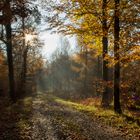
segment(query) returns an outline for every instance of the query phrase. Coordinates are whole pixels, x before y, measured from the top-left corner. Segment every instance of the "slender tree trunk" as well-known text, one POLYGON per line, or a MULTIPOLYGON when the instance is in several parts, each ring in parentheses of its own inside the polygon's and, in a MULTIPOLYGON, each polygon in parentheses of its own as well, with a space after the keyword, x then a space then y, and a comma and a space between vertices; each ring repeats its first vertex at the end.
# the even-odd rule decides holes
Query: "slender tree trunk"
POLYGON ((5 26, 1 25, 1 37, 3 40, 4 32, 4 27, 5 26))
POLYGON ((22 71, 22 76, 21 83, 22 87, 20 88, 22 88, 22 92, 25 93, 26 91, 26 82, 27 68, 27 49, 26 47, 23 53, 23 58, 22 71))
POLYGON ((99 81, 101 77, 101 67, 100 60, 100 56, 98 56, 97 61, 97 79, 96 84, 95 95, 98 96, 100 95, 98 90, 99 86, 99 81))
POLYGON ((12 41, 11 28, 11 24, 9 23, 5 25, 6 32, 7 44, 7 55, 8 65, 9 79, 9 93, 12 100, 15 101, 16 96, 15 95, 15 88, 14 73, 13 61, 12 50, 12 41))
POLYGON ((87 85, 87 68, 88 62, 88 58, 87 45, 85 48, 85 53, 84 51, 85 55, 85 63, 84 76, 85 76, 84 79, 84 95, 85 93, 84 97, 87 93, 88 88, 87 85))
MULTIPOLYGON (((102 11, 102 19, 103 17, 102 26, 103 35, 102 39, 103 51, 103 57, 102 55, 103 59, 103 63, 102 70, 103 81, 106 83, 108 82, 108 69, 107 65, 108 63, 106 59, 105 61, 105 56, 107 55, 108 51, 108 34, 107 19, 106 14, 107 4, 107 0, 103 0, 102 11)), ((109 105, 109 97, 107 85, 105 84, 104 91, 103 90, 102 105, 104 107, 108 107, 109 105)))
POLYGON ((120 0, 115 0, 115 10, 114 25, 114 56, 116 64, 115 63, 114 72, 114 108, 115 112, 120 113, 122 113, 120 103, 120 70, 119 55, 119 34, 120 30, 119 21, 119 4, 120 0))
POLYGON ((24 70, 23 75, 23 79, 24 85, 26 85, 26 81, 27 67, 27 47, 24 51, 23 58, 24 61, 23 66, 23 72, 24 70))
POLYGON ((22 20, 22 24, 23 36, 23 53, 22 58, 23 56, 22 70, 21 77, 23 78, 21 78, 22 92, 26 93, 25 92, 26 88, 26 80, 27 66, 27 59, 28 47, 26 46, 25 37, 25 32, 24 34, 25 30, 25 20, 23 16, 22 20))
POLYGON ((13 55, 12 50, 12 33, 11 22, 12 14, 10 6, 10 1, 8 0, 6 0, 6 8, 3 12, 3 13, 5 16, 6 18, 7 16, 6 21, 5 27, 6 35, 6 39, 7 43, 6 44, 7 48, 6 52, 7 50, 7 55, 8 69, 9 85, 9 94, 12 100, 14 101, 16 100, 15 89, 14 73, 13 58, 12 53, 13 55))

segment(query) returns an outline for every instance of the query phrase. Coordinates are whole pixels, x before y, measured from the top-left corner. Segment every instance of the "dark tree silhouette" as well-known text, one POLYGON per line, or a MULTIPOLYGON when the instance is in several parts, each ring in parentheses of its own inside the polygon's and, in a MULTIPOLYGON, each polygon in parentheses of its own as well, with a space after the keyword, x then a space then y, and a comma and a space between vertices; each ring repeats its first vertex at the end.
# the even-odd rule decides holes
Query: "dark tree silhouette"
POLYGON ((114 52, 115 64, 116 62, 114 69, 114 108, 115 112, 119 113, 123 112, 121 111, 120 100, 120 64, 119 60, 120 62, 119 58, 120 60, 119 55, 119 39, 120 41, 119 37, 120 27, 119 22, 120 24, 119 19, 119 6, 120 0, 116 0, 114 1, 115 3, 115 10, 114 25, 114 52))

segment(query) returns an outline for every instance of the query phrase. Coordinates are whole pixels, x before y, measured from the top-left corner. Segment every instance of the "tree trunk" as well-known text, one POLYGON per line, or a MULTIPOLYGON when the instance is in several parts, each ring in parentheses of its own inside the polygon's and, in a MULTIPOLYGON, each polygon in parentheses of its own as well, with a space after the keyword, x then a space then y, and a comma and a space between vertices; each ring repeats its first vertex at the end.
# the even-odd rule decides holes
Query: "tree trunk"
POLYGON ((7 50, 7 55, 8 69, 9 85, 9 94, 12 100, 15 101, 16 99, 15 92, 15 88, 14 73, 13 59, 12 52, 12 33, 11 22, 12 14, 10 6, 10 1, 8 0, 6 0, 6 8, 3 12, 3 13, 5 16, 6 18, 7 16, 6 21, 7 21, 5 25, 6 37, 6 46, 7 48, 6 52, 7 50))
POLYGON ((9 93, 12 100, 15 101, 16 96, 15 95, 15 88, 14 73, 13 61, 12 50, 12 36, 11 31, 12 33, 11 28, 11 24, 9 23, 5 25, 6 32, 7 44, 7 57, 8 65, 9 79, 9 93))
POLYGON ((103 50, 103 54, 102 58, 103 56, 103 61, 102 72, 103 82, 105 82, 105 85, 103 93, 102 102, 102 106, 104 107, 108 107, 109 105, 109 97, 107 84, 108 80, 108 69, 107 65, 108 63, 106 59, 105 61, 105 56, 107 55, 108 51, 108 34, 107 19, 106 13, 107 5, 107 0, 103 0, 102 11, 102 19, 103 17, 102 26, 103 35, 102 40, 103 50))
POLYGON ((26 80, 27 66, 27 57, 28 47, 26 46, 25 39, 25 32, 24 34, 25 30, 25 22, 23 17, 22 19, 22 23, 23 37, 23 53, 22 58, 23 56, 22 68, 21 79, 21 83, 22 87, 20 88, 22 88, 22 92, 25 93, 26 87, 26 80))
POLYGON ((98 56, 97 61, 97 73, 96 71, 97 75, 97 79, 96 84, 95 95, 98 96, 100 95, 100 93, 98 89, 100 84, 101 74, 102 73, 101 70, 102 68, 101 67, 100 56, 98 56))
POLYGON ((85 62, 84 75, 85 76, 84 79, 84 96, 86 97, 87 92, 88 93, 87 80, 87 76, 88 70, 87 72, 88 59, 88 55, 87 46, 85 46, 85 51, 84 52, 85 58, 85 62))
POLYGON ((115 10, 114 25, 114 57, 115 61, 114 72, 114 108, 115 112, 120 113, 118 114, 122 113, 120 103, 120 70, 119 55, 119 34, 120 30, 119 21, 119 1, 121 0, 115 0, 115 10))

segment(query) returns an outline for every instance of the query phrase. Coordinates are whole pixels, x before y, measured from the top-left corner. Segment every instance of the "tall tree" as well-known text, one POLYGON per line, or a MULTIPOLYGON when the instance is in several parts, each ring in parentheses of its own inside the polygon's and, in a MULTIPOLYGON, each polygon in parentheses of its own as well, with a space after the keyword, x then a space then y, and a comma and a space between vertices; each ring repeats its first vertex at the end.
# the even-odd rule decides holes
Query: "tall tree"
POLYGON ((13 59, 12 52, 13 52, 12 48, 13 50, 12 41, 12 30, 11 25, 12 13, 10 5, 10 0, 6 0, 6 2, 5 6, 6 6, 3 12, 3 13, 5 16, 6 17, 7 17, 6 21, 7 21, 5 25, 6 37, 7 44, 6 42, 7 50, 7 59, 8 63, 9 77, 9 93, 12 100, 15 101, 15 87, 14 74, 13 59))
POLYGON ((103 0, 102 5, 102 29, 103 35, 102 39, 103 51, 102 58, 103 56, 103 66, 102 70, 103 82, 105 82, 104 91, 103 90, 102 105, 104 107, 108 107, 109 105, 109 100, 108 89, 107 85, 108 79, 108 70, 107 63, 108 63, 106 59, 105 58, 108 53, 108 32, 107 17, 107 0, 103 0))
POLYGON ((22 43, 23 47, 22 45, 23 49, 22 59, 23 59, 22 65, 21 80, 21 84, 22 92, 25 92, 26 87, 25 89, 26 85, 26 80, 27 66, 27 52, 28 50, 26 45, 25 34, 25 17, 22 17, 22 24, 23 38, 23 45, 22 43))
POLYGON ((120 22, 119 17, 120 0, 114 0, 115 6, 114 24, 114 57, 115 61, 114 72, 114 108, 115 112, 119 113, 123 112, 121 111, 120 100, 120 64, 119 49, 119 41, 120 25, 119 26, 120 22))

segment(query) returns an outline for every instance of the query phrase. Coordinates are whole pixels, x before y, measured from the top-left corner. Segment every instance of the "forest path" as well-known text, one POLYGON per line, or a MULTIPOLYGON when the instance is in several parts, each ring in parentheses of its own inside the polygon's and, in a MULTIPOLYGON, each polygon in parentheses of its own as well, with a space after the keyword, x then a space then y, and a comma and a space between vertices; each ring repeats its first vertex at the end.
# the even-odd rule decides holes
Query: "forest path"
POLYGON ((55 98, 50 95, 44 94, 39 94, 34 98, 32 106, 33 109, 32 112, 33 113, 32 120, 32 125, 33 123, 32 130, 32 139, 37 140, 126 140, 121 136, 122 135, 118 132, 113 128, 106 126, 102 125, 101 123, 96 120, 92 119, 84 113, 78 111, 57 101, 55 98))

